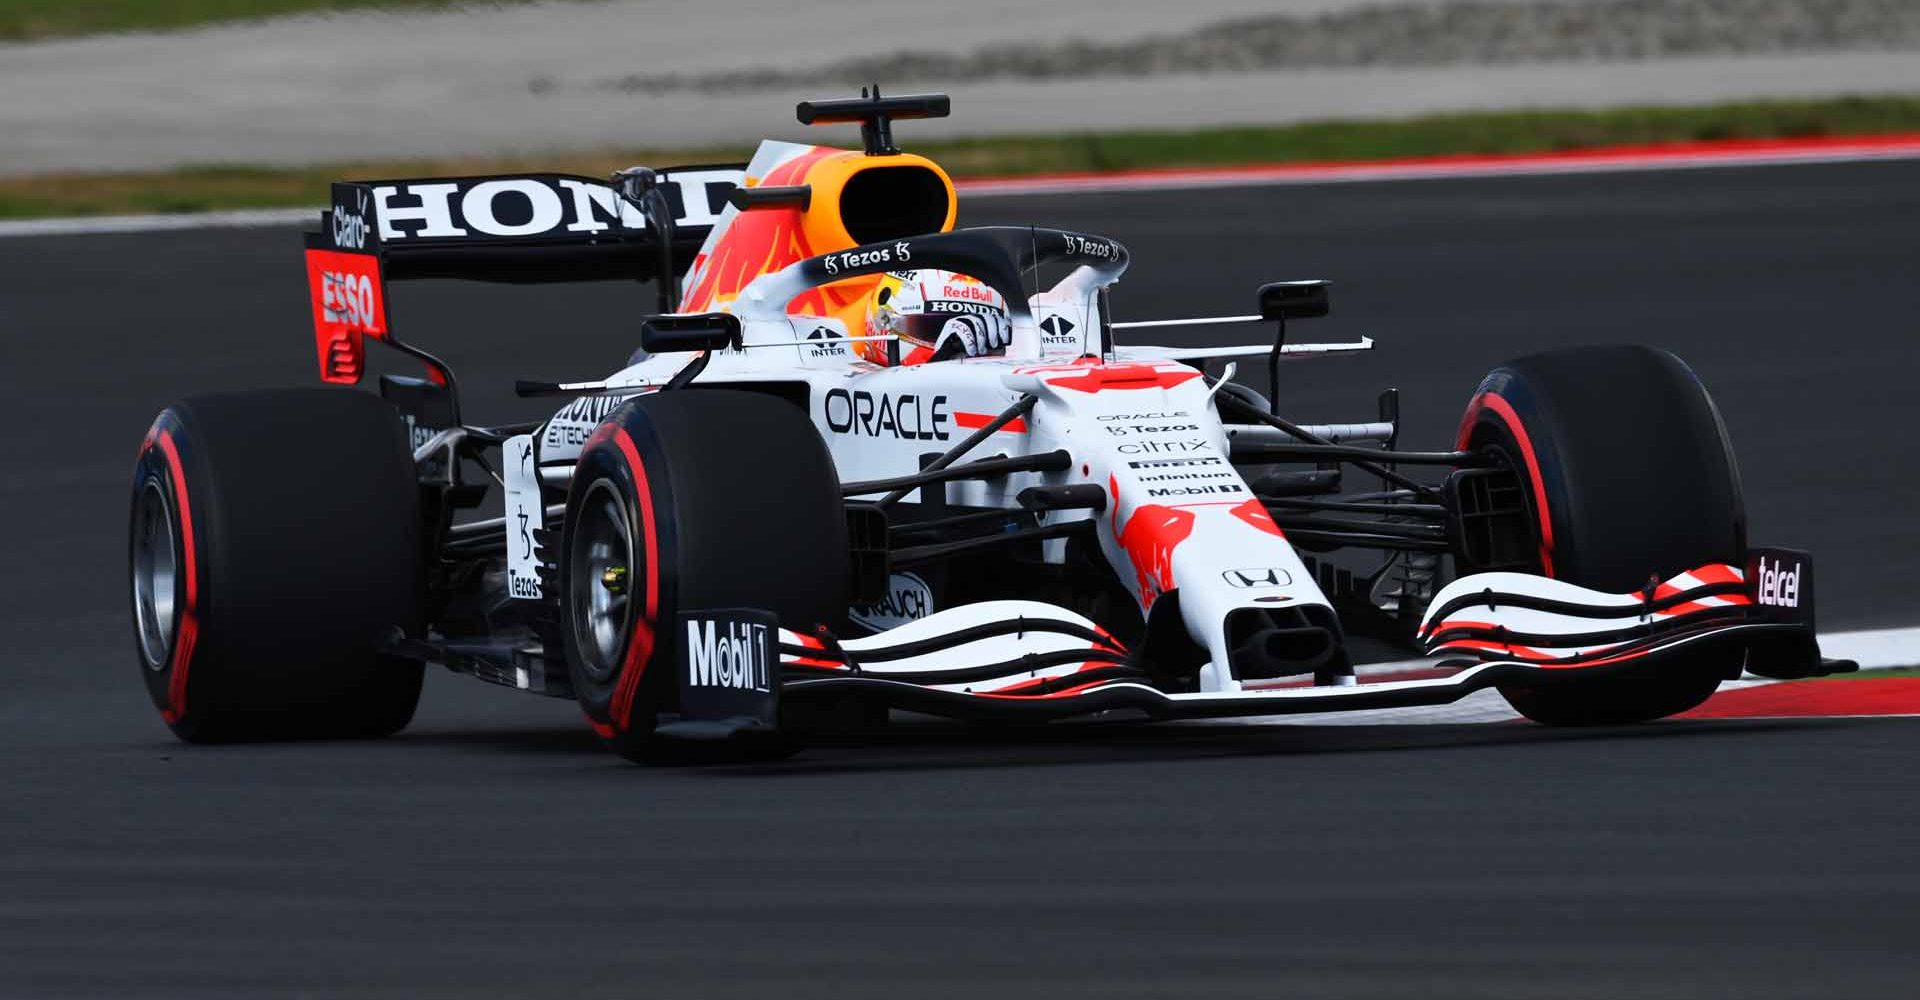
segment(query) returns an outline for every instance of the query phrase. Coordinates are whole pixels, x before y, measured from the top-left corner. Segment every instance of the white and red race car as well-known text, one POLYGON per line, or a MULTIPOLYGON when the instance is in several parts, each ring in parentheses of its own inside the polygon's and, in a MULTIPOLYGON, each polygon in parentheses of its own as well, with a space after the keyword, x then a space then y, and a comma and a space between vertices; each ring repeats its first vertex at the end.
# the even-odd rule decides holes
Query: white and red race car
POLYGON ((623 171, 608 182, 549 174, 341 184, 306 252, 322 380, 359 383, 369 339, 416 358, 426 377, 382 376, 379 395, 329 387, 187 398, 159 415, 140 454, 132 499, 132 584, 141 672, 167 723, 186 740, 394 733, 411 719, 426 663, 574 700, 609 747, 638 760, 691 740, 759 751, 788 750, 810 728, 877 724, 893 709, 978 720, 1251 716, 1442 703, 1494 686, 1525 716, 1551 724, 1623 723, 1683 712, 1740 672, 1803 677, 1850 667, 1820 656, 1813 629, 1813 563, 1802 551, 1749 548, 1735 462, 1713 404, 1695 375, 1672 354, 1637 346, 1554 350, 1498 365, 1471 396, 1451 452, 1403 452, 1392 391, 1363 422, 1302 426, 1231 377, 1239 362, 1263 358, 1275 385, 1281 365, 1370 348, 1371 344, 1290 342, 1287 323, 1327 313, 1326 282, 1265 285, 1253 315, 1126 324, 1110 318, 1107 291, 1127 271, 1127 248, 1099 236, 1026 226, 955 230, 955 188, 937 163, 893 148, 891 120, 947 113, 943 95, 885 98, 802 103, 802 122, 860 122, 862 150, 765 142, 747 165, 623 171), (416 276, 508 281, 656 280, 660 306, 635 323, 642 348, 627 367, 595 381, 519 384, 521 394, 572 397, 550 420, 506 427, 465 423, 452 371, 388 327, 387 283, 416 276), (899 338, 866 322, 876 285, 929 272, 962 276, 924 300, 1003 304, 1009 341, 1001 352, 907 360, 899 338), (1358 634, 1451 657, 1419 680, 1357 677, 1347 640, 1358 634), (1165 349, 1134 342, 1156 326, 1271 323, 1272 343, 1165 349))

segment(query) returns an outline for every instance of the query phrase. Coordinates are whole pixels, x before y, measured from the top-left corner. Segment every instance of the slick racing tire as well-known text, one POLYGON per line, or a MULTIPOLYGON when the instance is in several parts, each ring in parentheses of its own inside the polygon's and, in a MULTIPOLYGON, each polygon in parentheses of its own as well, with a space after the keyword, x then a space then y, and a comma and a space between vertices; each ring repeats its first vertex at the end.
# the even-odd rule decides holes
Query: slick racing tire
POLYGON ((819 623, 837 627, 846 614, 849 562, 845 511, 832 458, 804 412, 783 399, 759 393, 717 389, 679 389, 640 396, 610 413, 580 453, 570 488, 560 549, 561 632, 570 679, 584 713, 606 746, 632 761, 660 760, 670 756, 653 735, 658 713, 677 709, 678 614, 683 610, 751 608, 774 612, 784 627, 808 632, 819 623))
MULTIPOLYGON (((1516 359, 1493 370, 1477 388, 1461 425, 1459 447, 1493 454, 1517 473, 1534 516, 1535 571, 1582 586, 1613 593, 1639 591, 1655 581, 1714 561, 1743 565, 1746 551, 1746 523, 1737 467, 1718 411, 1693 371, 1671 353, 1640 346, 1597 346, 1548 351, 1516 359)), ((1722 679, 1739 676, 1745 654, 1742 643, 1711 644, 1676 669, 1500 689, 1511 706, 1528 719, 1551 725, 1599 725, 1641 722, 1685 711, 1709 698, 1722 679)))
POLYGON ((422 664, 381 655, 377 645, 400 631, 418 636, 423 626, 424 590, 416 475, 401 419, 390 403, 369 394, 335 389, 284 389, 192 397, 168 407, 156 419, 139 452, 133 486, 129 549, 137 660, 148 691, 172 732, 187 741, 373 736, 395 733, 411 721, 422 683, 422 664))

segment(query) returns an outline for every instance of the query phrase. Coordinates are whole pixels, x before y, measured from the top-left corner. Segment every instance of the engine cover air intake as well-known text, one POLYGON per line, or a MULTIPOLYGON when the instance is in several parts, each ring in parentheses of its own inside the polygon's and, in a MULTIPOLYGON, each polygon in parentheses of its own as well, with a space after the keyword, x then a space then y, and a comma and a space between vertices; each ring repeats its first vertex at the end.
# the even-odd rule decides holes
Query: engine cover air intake
POLYGON ((841 152, 824 157, 807 171, 806 182, 811 189, 810 206, 801 213, 808 245, 817 253, 870 243, 950 230, 957 210, 950 178, 932 161, 910 154, 874 157, 855 152, 841 152))

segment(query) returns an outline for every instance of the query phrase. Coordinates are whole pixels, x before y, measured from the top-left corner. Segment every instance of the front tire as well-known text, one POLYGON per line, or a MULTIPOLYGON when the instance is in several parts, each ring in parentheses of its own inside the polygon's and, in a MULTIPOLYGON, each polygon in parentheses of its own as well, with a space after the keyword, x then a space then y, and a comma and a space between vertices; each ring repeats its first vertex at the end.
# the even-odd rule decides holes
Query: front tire
MULTIPOLYGON (((1493 454, 1518 474, 1536 526, 1533 571, 1599 591, 1635 592, 1677 573, 1715 562, 1743 565, 1746 552, 1746 523, 1737 467, 1718 412, 1699 378, 1675 355, 1643 346, 1598 346, 1547 351, 1508 362, 1490 373, 1476 391, 1460 428, 1459 447, 1493 454)), ((1745 645, 1725 642, 1707 647, 1674 670, 1600 678, 1568 679, 1551 685, 1502 687, 1501 693, 1518 713, 1552 726, 1639 723, 1684 711, 1706 700, 1724 678, 1739 676, 1745 645)))
POLYGON ((606 746, 630 760, 647 761, 663 756, 653 733, 658 714, 677 708, 678 613, 683 610, 753 608, 772 611, 787 629, 840 624, 847 609, 848 555, 845 512, 831 455, 803 412, 782 399, 760 393, 717 389, 684 389, 644 394, 612 412, 584 447, 574 472, 565 518, 560 573, 563 643, 570 677, 583 712, 606 746))
POLYGON ((416 478, 402 423, 390 404, 369 394, 326 389, 288 389, 192 397, 170 406, 158 416, 139 452, 134 479, 129 547, 136 652, 144 682, 165 723, 183 740, 200 742, 266 738, 384 736, 403 728, 412 718, 422 683, 422 665, 381 655, 377 645, 398 631, 417 634, 422 627, 424 590, 416 478))

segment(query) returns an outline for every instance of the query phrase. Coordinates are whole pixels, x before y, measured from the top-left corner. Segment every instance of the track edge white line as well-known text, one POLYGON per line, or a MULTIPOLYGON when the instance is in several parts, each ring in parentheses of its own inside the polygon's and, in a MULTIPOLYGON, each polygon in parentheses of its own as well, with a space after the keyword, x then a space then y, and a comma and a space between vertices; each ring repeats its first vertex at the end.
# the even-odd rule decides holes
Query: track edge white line
MULTIPOLYGON (((957 191, 974 199, 1062 194, 1088 194, 1435 180, 1461 180, 1516 176, 1559 176, 1584 174, 1827 164, 1920 159, 1920 142, 1911 145, 1846 147, 1827 149, 1662 154, 1639 157, 1609 156, 1604 149, 1559 159, 1534 159, 1456 164, 1407 163, 1347 164, 1316 169, 1308 165, 1276 165, 1270 168, 1242 167, 1163 174, 1154 173, 964 180, 956 182, 957 191)), ((228 228, 256 228, 317 223, 319 206, 192 213, 50 218, 0 221, 0 239, 137 233, 228 228)))

